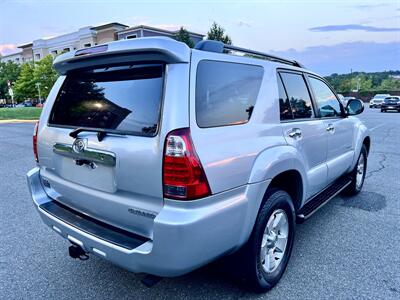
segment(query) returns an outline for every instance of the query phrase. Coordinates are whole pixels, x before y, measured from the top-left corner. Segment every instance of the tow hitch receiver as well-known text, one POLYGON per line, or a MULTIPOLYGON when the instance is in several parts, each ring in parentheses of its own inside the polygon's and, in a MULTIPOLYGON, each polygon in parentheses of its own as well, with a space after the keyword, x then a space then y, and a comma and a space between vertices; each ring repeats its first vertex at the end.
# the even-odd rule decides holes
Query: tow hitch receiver
POLYGON ((87 260, 89 257, 86 253, 79 245, 73 244, 69 247, 69 253, 70 257, 74 258, 75 259, 77 258, 81 260, 87 260))

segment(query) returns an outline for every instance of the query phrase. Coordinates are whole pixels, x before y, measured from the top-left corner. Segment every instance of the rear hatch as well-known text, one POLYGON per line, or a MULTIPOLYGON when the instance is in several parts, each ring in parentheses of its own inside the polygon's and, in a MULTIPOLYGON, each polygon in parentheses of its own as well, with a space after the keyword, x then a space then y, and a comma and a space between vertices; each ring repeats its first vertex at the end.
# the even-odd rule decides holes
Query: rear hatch
POLYGON ((38 139, 39 163, 46 192, 49 196, 67 206, 89 216, 120 228, 151 238, 152 234, 154 219, 163 206, 162 167, 164 141, 169 122, 165 122, 166 128, 161 129, 161 118, 165 98, 171 98, 167 90, 166 73, 172 69, 170 79, 172 85, 176 85, 177 76, 174 67, 164 62, 137 62, 131 63, 120 63, 103 66, 86 67, 75 70, 69 70, 65 77, 61 79, 60 88, 50 94, 47 105, 42 115, 38 139))

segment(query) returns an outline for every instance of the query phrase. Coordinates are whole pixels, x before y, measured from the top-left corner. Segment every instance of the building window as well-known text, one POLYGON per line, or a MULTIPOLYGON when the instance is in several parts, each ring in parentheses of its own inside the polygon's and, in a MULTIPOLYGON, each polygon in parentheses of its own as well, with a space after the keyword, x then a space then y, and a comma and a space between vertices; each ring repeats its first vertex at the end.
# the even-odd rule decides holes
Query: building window
POLYGON ((20 59, 18 58, 17 58, 15 60, 18 64, 20 59))
POLYGON ((133 35, 128 35, 124 38, 128 39, 132 39, 137 38, 137 35, 135 34, 131 34, 133 35))
POLYGON ((86 43, 88 44, 84 44, 85 49, 86 48, 91 47, 91 43, 86 43))
POLYGON ((35 54, 35 58, 36 60, 40 60, 41 57, 40 54, 35 54))

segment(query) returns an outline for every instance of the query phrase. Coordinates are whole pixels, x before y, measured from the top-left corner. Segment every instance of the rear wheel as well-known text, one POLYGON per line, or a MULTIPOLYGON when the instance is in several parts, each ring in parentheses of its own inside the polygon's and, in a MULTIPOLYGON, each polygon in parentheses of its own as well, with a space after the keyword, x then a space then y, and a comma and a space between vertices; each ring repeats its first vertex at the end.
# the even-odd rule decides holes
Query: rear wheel
POLYGON ((276 285, 282 276, 288 263, 291 253, 293 244, 295 223, 295 216, 294 209, 291 197, 285 191, 276 189, 272 189, 266 192, 261 210, 260 210, 252 233, 249 240, 242 250, 242 262, 246 280, 251 289, 257 292, 263 292, 267 291, 276 285))
POLYGON ((346 194, 350 195, 354 195, 359 193, 361 190, 363 186, 365 178, 367 165, 367 151, 365 145, 363 145, 357 162, 356 165, 353 170, 350 174, 352 178, 352 181, 348 187, 344 190, 346 194))

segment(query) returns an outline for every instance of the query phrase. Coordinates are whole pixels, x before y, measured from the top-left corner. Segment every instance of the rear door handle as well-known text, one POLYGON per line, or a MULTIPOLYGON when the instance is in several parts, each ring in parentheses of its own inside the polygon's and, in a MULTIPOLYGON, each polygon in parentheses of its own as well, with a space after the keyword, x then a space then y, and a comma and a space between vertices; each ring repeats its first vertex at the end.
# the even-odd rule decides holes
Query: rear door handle
POLYGON ((295 139, 300 138, 302 137, 302 133, 301 129, 297 128, 295 128, 291 129, 288 133, 288 136, 295 139))
POLYGON ((333 125, 334 124, 328 124, 327 128, 326 126, 326 131, 333 133, 335 129, 333 125))

